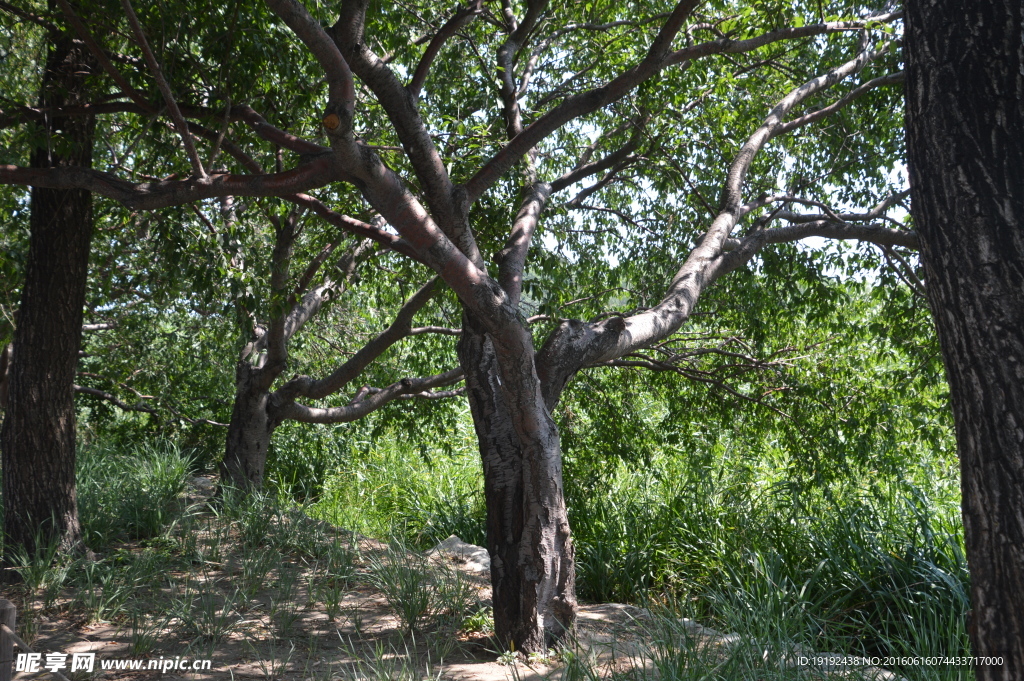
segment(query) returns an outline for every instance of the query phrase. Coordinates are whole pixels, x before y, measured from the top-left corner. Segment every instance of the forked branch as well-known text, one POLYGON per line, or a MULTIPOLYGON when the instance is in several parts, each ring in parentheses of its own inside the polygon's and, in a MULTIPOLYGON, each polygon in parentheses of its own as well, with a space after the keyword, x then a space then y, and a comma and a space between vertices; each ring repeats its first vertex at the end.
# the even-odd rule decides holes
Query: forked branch
POLYGON ((661 302, 653 308, 627 318, 616 328, 610 328, 607 322, 591 325, 592 333, 601 338, 602 352, 590 362, 595 363, 609 362, 668 337, 676 331, 689 316, 702 292, 719 277, 746 262, 766 243, 774 239, 789 241, 815 233, 840 238, 858 238, 910 245, 914 238, 899 231, 874 225, 857 225, 829 220, 754 232, 735 245, 736 249, 726 253, 725 247, 732 231, 747 207, 740 202, 747 170, 756 155, 798 103, 857 72, 884 52, 884 48, 876 51, 861 50, 853 59, 795 88, 779 102, 741 148, 730 168, 724 184, 722 207, 707 233, 680 268, 661 302))
POLYGON ((436 276, 423 285, 401 308, 390 326, 363 346, 358 352, 328 376, 319 380, 315 380, 308 376, 300 376, 292 379, 275 393, 276 398, 284 402, 290 402, 301 397, 311 399, 321 399, 337 392, 342 389, 363 372, 369 364, 379 357, 393 345, 411 334, 413 317, 435 294, 438 281, 436 276))

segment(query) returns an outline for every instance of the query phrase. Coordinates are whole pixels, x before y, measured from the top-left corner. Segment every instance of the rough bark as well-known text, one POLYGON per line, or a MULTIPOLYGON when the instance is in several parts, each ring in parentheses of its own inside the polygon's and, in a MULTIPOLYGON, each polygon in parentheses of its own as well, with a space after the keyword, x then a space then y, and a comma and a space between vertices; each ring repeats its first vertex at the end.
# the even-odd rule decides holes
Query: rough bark
POLYGON ((10 364, 13 356, 13 345, 7 342, 0 353, 0 410, 5 409, 7 402, 10 364))
POLYGON ((467 390, 483 464, 487 513, 487 539, 491 562, 491 574, 496 635, 504 646, 525 653, 545 651, 574 621, 576 612, 574 551, 563 494, 559 434, 542 400, 532 355, 520 358, 484 333, 466 316, 458 350, 466 378, 467 390))
POLYGON ((1024 231, 1020 230, 1024 207, 1024 54, 1022 6, 1019 0, 912 0, 907 3, 906 55, 907 139, 914 212, 927 278, 927 287, 950 384, 962 479, 962 506, 972 587, 971 641, 974 655, 1003 657, 1003 665, 978 665, 978 681, 1024 679, 1024 294, 1024 231))
POLYGON ((260 370, 242 359, 236 366, 236 394, 226 442, 225 456, 221 464, 221 480, 238 489, 248 491, 262 489, 265 464, 273 429, 267 408, 270 394, 260 370))
MULTIPOLYGON (((37 537, 46 542, 56 539, 64 551, 76 549, 82 544, 75 489, 75 441, 74 380, 81 335, 92 224, 91 194, 86 189, 33 189, 31 195, 31 232, 27 265, 13 342, 17 352, 10 373, 8 402, 2 430, 4 523, 8 550, 35 550, 37 537)), ((85 75, 90 60, 84 47, 60 36, 50 48, 42 81, 40 101, 42 107, 73 105, 86 102, 85 75)), ((90 116, 51 120, 45 127, 43 144, 32 152, 32 168, 90 167, 94 121, 90 116)))

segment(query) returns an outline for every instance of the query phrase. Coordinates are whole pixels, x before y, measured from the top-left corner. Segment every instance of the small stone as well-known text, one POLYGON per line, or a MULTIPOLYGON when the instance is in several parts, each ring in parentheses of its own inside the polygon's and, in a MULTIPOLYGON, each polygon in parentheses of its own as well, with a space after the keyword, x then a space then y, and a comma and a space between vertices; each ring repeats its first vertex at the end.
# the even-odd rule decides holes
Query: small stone
POLYGON ((490 568, 490 556, 485 548, 463 542, 457 535, 452 535, 427 552, 428 557, 438 554, 444 554, 460 567, 469 571, 478 572, 488 572, 490 568))

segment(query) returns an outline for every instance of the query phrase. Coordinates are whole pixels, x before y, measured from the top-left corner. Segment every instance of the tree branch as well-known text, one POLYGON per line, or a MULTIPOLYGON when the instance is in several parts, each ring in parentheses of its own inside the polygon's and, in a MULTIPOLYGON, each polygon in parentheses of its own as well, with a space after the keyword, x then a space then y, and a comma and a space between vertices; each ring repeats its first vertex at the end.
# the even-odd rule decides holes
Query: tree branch
POLYGON ((681 0, 667 20, 642 61, 605 85, 568 98, 517 134, 506 146, 493 157, 465 184, 466 200, 471 204, 519 160, 542 140, 567 122, 590 113, 620 99, 640 84, 654 75, 663 67, 668 56, 672 41, 697 4, 699 0, 681 0))
POLYGON ((779 29, 759 36, 742 40, 735 40, 724 37, 717 40, 690 46, 677 51, 668 57, 666 64, 677 64, 685 61, 717 54, 733 54, 749 52, 779 41, 842 32, 848 32, 862 30, 870 23, 890 23, 902 18, 904 12, 900 11, 870 17, 860 21, 831 22, 779 29))
POLYGON ((435 393, 426 392, 434 388, 452 384, 463 378, 463 369, 457 368, 444 373, 424 378, 406 378, 385 388, 377 390, 369 389, 365 391, 366 397, 355 403, 344 407, 324 408, 311 407, 292 402, 282 409, 281 418, 300 422, 325 424, 355 421, 396 399, 406 396, 414 396, 437 399, 454 396, 463 392, 458 390, 435 393))
POLYGON ((773 133, 773 137, 781 135, 835 113, 871 90, 882 86, 900 83, 904 82, 904 72, 900 71, 870 80, 851 91, 832 104, 783 124, 773 133))
POLYGON ((37 25, 43 28, 52 35, 57 35, 61 32, 56 25, 46 19, 46 18, 15 6, 7 2, 0 1, 0 9, 37 25))
POLYGON ((156 58, 149 45, 142 27, 129 0, 121 0, 121 4, 135 37, 136 42, 142 50, 148 66, 155 79, 166 104, 178 133, 181 138, 196 177, 203 178, 207 176, 188 129, 188 126, 177 105, 169 85, 164 77, 162 70, 156 58))
POLYGON ((552 191, 550 184, 542 182, 536 182, 527 189, 527 194, 515 219, 504 249, 498 254, 499 270, 499 284, 508 295, 509 303, 513 308, 518 308, 521 296, 523 274, 529 247, 540 216, 552 191))
POLYGON ((315 380, 308 376, 295 377, 275 392, 275 398, 283 403, 291 402, 299 397, 314 399, 321 399, 340 390, 364 371, 367 366, 393 345, 410 334, 412 328, 411 323, 414 316, 436 293, 435 288, 438 280, 435 276, 425 284, 402 306, 392 324, 384 331, 367 343, 352 357, 328 376, 320 380, 315 380))
POLYGON ((514 67, 515 58, 536 26, 542 14, 549 4, 549 0, 529 0, 527 4, 527 11, 521 23, 516 24, 510 6, 506 11, 510 19, 510 34, 497 51, 497 72, 501 86, 501 96, 504 104, 506 123, 506 133, 509 141, 523 131, 521 112, 518 101, 521 94, 515 78, 514 67))
MULTIPOLYGON (((134 102, 105 102, 63 107, 15 107, 16 114, 0 111, 0 129, 29 120, 43 122, 46 117, 54 118, 121 113, 135 113, 145 115, 155 115, 159 109, 145 100, 142 92, 131 90, 127 93, 133 98, 134 102)), ((320 155, 330 153, 331 149, 296 136, 270 124, 248 104, 230 106, 228 118, 229 122, 243 121, 264 140, 297 153, 307 155, 320 155)), ((224 115, 209 108, 179 103, 179 109, 186 118, 210 118, 224 115)), ((218 134, 189 122, 189 128, 194 132, 205 131, 201 136, 215 141, 218 134)), ((124 87, 129 87, 125 81, 124 87)))
POLYGON ((468 4, 458 8, 454 14, 437 32, 431 40, 425 52, 421 58, 407 88, 408 92, 414 99, 418 97, 427 77, 431 65, 444 43, 475 18, 482 13, 482 0, 473 0, 468 4))
POLYGON ((371 239, 385 247, 424 264, 423 259, 410 243, 397 236, 369 224, 331 210, 319 200, 304 194, 297 194, 286 198, 311 210, 331 224, 337 226, 354 235, 371 239))
POLYGON ((321 25, 311 17, 304 5, 296 0, 267 0, 267 4, 285 23, 308 48, 326 74, 329 88, 329 99, 325 126, 329 129, 350 126, 355 104, 355 90, 353 76, 348 63, 321 25), (343 118, 335 125, 330 125, 329 117, 332 113, 343 118), (332 107, 337 107, 339 111, 333 111, 332 107))
POLYGON ((666 66, 714 54, 750 51, 776 41, 842 31, 860 30, 870 22, 890 22, 902 17, 902 12, 891 13, 856 22, 839 22, 778 30, 749 40, 737 41, 726 38, 668 53, 671 41, 697 3, 683 0, 675 8, 643 61, 604 86, 570 97, 527 127, 489 161, 465 184, 467 199, 471 204, 502 175, 541 140, 570 120, 587 114, 617 100, 666 66))
POLYGON ((459 336, 463 333, 461 329, 435 326, 434 326, 427 326, 423 327, 414 327, 410 329, 409 334, 411 336, 426 334, 435 334, 455 336, 459 336))
MULTIPOLYGON (((441 230, 477 268, 484 268, 483 258, 470 229, 464 202, 457 194, 446 167, 417 109, 415 100, 390 69, 367 46, 363 34, 367 0, 346 0, 342 5, 342 15, 331 31, 332 36, 360 79, 367 84, 389 117, 424 192, 435 223, 441 230)), ((394 226, 399 227, 393 220, 388 219, 394 226)))
POLYGON ((275 242, 271 257, 270 287, 271 291, 271 308, 276 310, 269 323, 266 338, 267 355, 265 363, 262 367, 264 389, 268 389, 272 383, 284 368, 287 360, 287 342, 289 338, 285 331, 287 316, 284 309, 288 296, 287 292, 290 275, 290 264, 297 232, 296 228, 302 209, 294 207, 283 220, 275 216, 273 220, 275 231, 275 242))
POLYGON ((114 395, 95 388, 84 387, 79 385, 73 385, 73 388, 76 393, 84 394, 99 398, 112 403, 120 409, 124 411, 130 411, 154 414, 158 413, 157 409, 141 402, 134 405, 130 405, 123 402, 114 395))
MULTIPOLYGON (((762 239, 809 234, 810 228, 803 224, 805 231, 800 233, 798 226, 779 228, 787 231, 763 230, 750 235, 741 247, 729 253, 723 253, 723 247, 742 213, 741 195, 746 172, 757 153, 782 123, 784 118, 799 102, 857 72, 886 50, 868 51, 862 47, 853 59, 795 88, 776 105, 759 128, 744 143, 731 166, 723 188, 722 208, 698 246, 693 250, 673 279, 662 301, 655 307, 621 321, 618 328, 608 328, 608 322, 592 325, 590 332, 601 338, 593 344, 602 346, 603 351, 588 361, 594 363, 607 362, 668 337, 677 330, 688 317, 702 292, 719 277, 750 259, 763 244, 762 239)), ((905 240, 905 236, 892 234, 896 230, 874 231, 855 225, 843 228, 823 223, 812 229, 845 237, 855 233, 876 238, 905 240)))
POLYGON ((620 167, 620 163, 629 159, 629 155, 636 149, 640 141, 639 134, 634 134, 626 144, 597 162, 587 163, 579 166, 551 183, 552 193, 559 191, 572 185, 587 177, 611 168, 620 167))
POLYGON ((28 168, 11 165, 0 165, 0 184, 13 184, 58 189, 84 189, 117 201, 132 209, 145 210, 184 204, 203 199, 229 195, 238 196, 284 196, 326 185, 334 181, 355 181, 331 154, 314 158, 294 169, 278 173, 258 175, 235 175, 227 173, 212 173, 203 178, 192 177, 186 180, 170 180, 142 183, 131 183, 108 173, 81 167, 28 168))
POLYGON ((67 0, 57 0, 66 19, 88 48, 102 68, 114 81, 125 95, 129 97, 148 113, 154 114, 158 111, 147 101, 142 93, 132 87, 108 58, 106 53, 98 44, 88 29, 75 12, 67 0))
POLYGON ((757 230, 738 240, 733 252, 742 252, 751 247, 756 251, 768 244, 791 242, 810 237, 819 237, 843 240, 847 239, 864 241, 881 246, 900 246, 914 250, 918 250, 918 238, 915 232, 890 228, 883 225, 871 224, 863 225, 825 219, 788 225, 788 226, 757 230))

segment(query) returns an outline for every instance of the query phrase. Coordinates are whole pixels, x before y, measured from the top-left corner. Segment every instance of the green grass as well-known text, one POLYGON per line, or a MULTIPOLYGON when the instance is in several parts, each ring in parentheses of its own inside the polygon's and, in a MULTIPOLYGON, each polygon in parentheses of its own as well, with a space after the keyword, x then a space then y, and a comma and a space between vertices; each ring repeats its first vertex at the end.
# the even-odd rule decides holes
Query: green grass
POLYGON ((694 617, 732 631, 761 627, 760 636, 788 634, 819 650, 824 641, 842 641, 845 652, 872 654, 962 655, 967 649, 968 576, 955 493, 938 485, 930 496, 909 482, 810 489, 763 479, 733 478, 725 467, 705 471, 671 470, 672 461, 663 461, 659 475, 622 468, 602 493, 569 490, 570 515, 578 546, 578 586, 581 597, 601 601, 642 601, 653 593, 695 599, 694 617))
POLYGON ((313 515, 336 525, 384 539, 400 536, 415 547, 429 548, 453 534, 479 546, 485 543, 483 488, 480 459, 473 449, 476 440, 465 426, 453 436, 459 447, 450 455, 437 450, 414 452, 412 446, 389 435, 382 436, 372 446, 367 443, 338 462, 338 470, 326 479, 322 495, 311 511, 313 515))
MULTIPOLYGON (((720 629, 813 649, 872 655, 965 655, 968 649, 966 626, 969 586, 960 519, 955 463, 926 453, 917 479, 899 479, 863 470, 824 487, 786 480, 786 462, 780 459, 738 460, 736 453, 723 448, 692 461, 682 452, 663 452, 642 468, 630 463, 611 466, 596 487, 591 480, 584 489, 566 480, 566 493, 577 550, 577 587, 580 598, 592 602, 685 603, 688 616, 720 629)), ((424 548, 453 533, 482 545, 484 532, 478 456, 470 443, 452 456, 431 452, 429 458, 386 437, 375 446, 343 463, 340 471, 326 480, 325 492, 313 510, 319 516, 385 539, 398 534, 424 548)), ((899 671, 908 679, 933 678, 910 667, 899 671)))
POLYGON ((184 493, 193 460, 171 442, 161 442, 137 445, 127 449, 98 445, 82 447, 78 453, 77 485, 80 516, 86 544, 96 551, 116 541, 151 538, 160 534, 166 526, 182 515, 182 494, 184 493))
MULTIPOLYGON (((738 461, 736 452, 721 448, 693 457, 665 450, 640 466, 625 463, 608 465, 597 483, 566 481, 566 493, 577 550, 577 586, 581 600, 636 603, 683 615, 752 643, 730 658, 729 667, 739 677, 790 678, 793 671, 777 662, 796 649, 872 655, 967 655, 968 578, 959 513, 955 462, 925 452, 914 466, 921 473, 903 478, 860 470, 826 486, 789 481, 785 459, 765 456, 738 461)), ((273 606, 279 633, 291 630, 295 614, 288 610, 291 570, 304 565, 308 598, 323 602, 333 620, 345 614, 341 601, 357 576, 355 548, 304 514, 412 548, 426 548, 452 534, 479 545, 484 542, 484 512, 478 455, 466 429, 455 434, 455 453, 417 449, 389 436, 354 449, 326 479, 317 501, 299 507, 277 491, 248 498, 227 493, 215 516, 199 517, 182 502, 191 462, 175 447, 166 443, 127 449, 88 447, 80 455, 79 488, 83 527, 91 546, 102 553, 101 562, 86 566, 51 560, 44 546, 38 556, 21 556, 26 586, 44 610, 72 610, 123 624, 141 649, 152 645, 148 631, 177 606, 183 634, 206 644, 222 635, 256 594, 276 584, 273 606), (210 564, 232 571, 232 581, 209 591, 178 585, 179 602, 140 606, 146 596, 166 587, 167 571, 201 572, 210 564), (113 547, 127 540, 142 540, 145 551, 121 552, 113 547), (75 601, 60 603, 59 594, 72 587, 75 601)), ((464 620, 471 612, 455 585, 412 570, 415 584, 406 590, 402 561, 381 556, 365 577, 385 591, 395 586, 393 605, 410 631, 429 614, 464 620), (419 591, 433 592, 422 609, 416 599, 419 591)), ((679 669, 717 669, 718 661, 699 660, 678 641, 683 634, 663 622, 650 652, 671 678, 700 678, 679 669)), ((967 679, 966 670, 911 667, 895 670, 907 679, 967 679)), ((571 674, 588 674, 583 660, 575 661, 571 674)))

